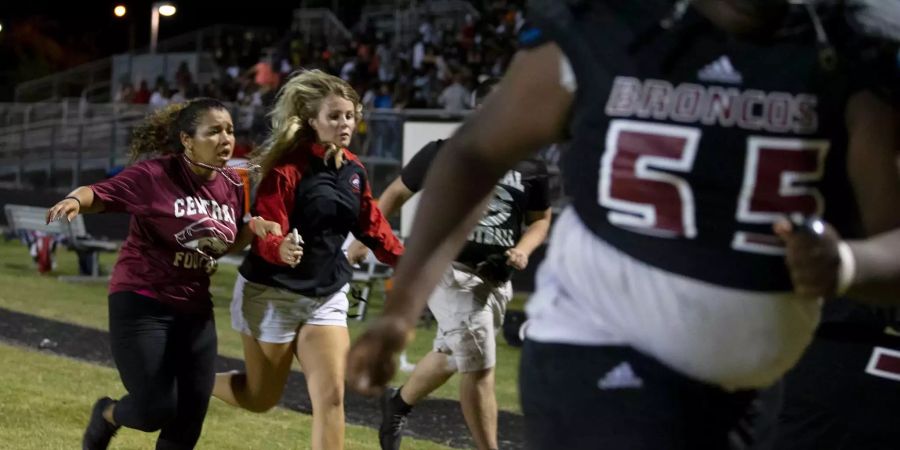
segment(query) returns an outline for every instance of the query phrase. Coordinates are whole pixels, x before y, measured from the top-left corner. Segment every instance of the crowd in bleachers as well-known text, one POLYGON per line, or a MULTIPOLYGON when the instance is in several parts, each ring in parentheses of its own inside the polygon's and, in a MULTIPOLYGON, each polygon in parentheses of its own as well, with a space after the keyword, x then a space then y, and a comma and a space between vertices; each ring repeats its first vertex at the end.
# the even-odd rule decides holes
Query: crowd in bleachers
POLYGON ((266 106, 273 99, 278 87, 290 73, 298 69, 321 69, 346 79, 363 95, 365 106, 369 109, 440 108, 452 111, 471 108, 471 92, 477 84, 487 78, 501 76, 516 48, 516 34, 523 24, 522 7, 515 2, 500 0, 486 5, 480 17, 467 16, 461 25, 436 25, 433 17, 423 17, 416 36, 411 42, 400 42, 395 36, 375 31, 371 24, 355 27, 352 39, 328 41, 323 37, 312 37, 307 41, 300 32, 294 31, 276 41, 248 33, 242 36, 227 36, 214 52, 221 71, 211 82, 199 86, 186 64, 182 65, 173 79, 157 78, 151 86, 149 81, 143 81, 137 86, 123 83, 115 101, 154 105, 158 106, 202 95, 250 106, 266 106))
MULTIPOLYGON (((181 63, 172 80, 161 76, 151 81, 142 81, 136 86, 123 82, 114 101, 159 107, 199 96, 218 98, 237 106, 234 119, 242 141, 251 146, 263 140, 267 129, 264 113, 271 104, 280 85, 297 69, 320 69, 344 78, 359 92, 366 111, 409 109, 441 109, 449 111, 460 111, 472 108, 472 91, 485 79, 501 76, 516 50, 516 36, 524 22, 521 1, 495 0, 481 6, 480 18, 468 14, 459 23, 437 22, 434 17, 422 17, 414 37, 406 40, 378 31, 370 24, 360 24, 352 29, 352 39, 327 39, 323 36, 309 36, 296 30, 284 34, 280 40, 271 35, 250 32, 225 34, 212 52, 219 69, 209 82, 199 84, 186 63, 181 63)), ((353 150, 363 155, 398 159, 402 122, 400 118, 382 114, 360 123, 353 150)))

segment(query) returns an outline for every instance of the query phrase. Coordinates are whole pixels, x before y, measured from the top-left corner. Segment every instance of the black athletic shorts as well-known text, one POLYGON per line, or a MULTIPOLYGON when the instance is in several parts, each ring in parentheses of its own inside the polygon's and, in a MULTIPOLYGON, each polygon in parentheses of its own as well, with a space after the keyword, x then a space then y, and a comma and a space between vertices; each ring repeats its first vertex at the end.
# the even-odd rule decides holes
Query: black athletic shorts
POLYGON ((784 395, 776 429, 775 450, 900 450, 900 337, 886 334, 881 330, 823 325, 813 342, 797 366, 785 376, 784 395))
POLYGON ((755 391, 727 392, 715 386, 691 379, 665 366, 656 360, 629 347, 617 346, 584 346, 543 343, 526 340, 521 360, 520 385, 522 407, 525 418, 526 441, 529 449, 548 450, 552 449, 703 450, 723 450, 734 448, 730 442, 738 425, 747 414, 756 395, 755 391))

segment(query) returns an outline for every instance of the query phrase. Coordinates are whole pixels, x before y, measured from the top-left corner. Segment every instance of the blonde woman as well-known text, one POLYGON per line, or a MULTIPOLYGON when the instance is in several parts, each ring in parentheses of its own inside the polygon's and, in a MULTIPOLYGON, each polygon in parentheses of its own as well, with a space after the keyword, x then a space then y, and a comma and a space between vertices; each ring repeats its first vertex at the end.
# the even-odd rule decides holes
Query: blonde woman
POLYGON ((232 405, 256 412, 268 411, 280 400, 293 358, 297 357, 306 378, 313 409, 312 449, 339 449, 343 447, 344 427, 343 407, 345 359, 349 346, 349 336, 346 326, 348 305, 347 292, 353 270, 340 247, 349 232, 372 248, 380 261, 394 265, 402 251, 402 246, 374 202, 365 171, 358 158, 347 150, 361 110, 358 94, 343 80, 316 70, 301 72, 287 82, 280 91, 272 114, 272 135, 265 145, 260 162, 264 175, 257 192, 255 207, 257 213, 280 224, 286 235, 254 240, 251 253, 240 267, 232 304, 232 327, 243 334, 246 372, 218 374, 213 395, 232 405))

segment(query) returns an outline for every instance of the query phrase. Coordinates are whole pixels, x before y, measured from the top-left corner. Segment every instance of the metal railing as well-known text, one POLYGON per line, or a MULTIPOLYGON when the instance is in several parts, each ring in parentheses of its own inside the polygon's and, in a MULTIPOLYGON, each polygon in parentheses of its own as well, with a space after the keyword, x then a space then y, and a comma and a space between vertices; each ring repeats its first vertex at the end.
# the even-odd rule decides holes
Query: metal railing
MULTIPOLYGON (((279 31, 271 27, 257 27, 238 25, 219 24, 211 26, 168 38, 159 42, 157 46, 157 52, 203 52, 213 50, 217 48, 224 48, 223 41, 230 36, 244 36, 248 33, 259 37, 264 43, 263 45, 270 45, 281 37, 279 31)), ((145 53, 149 51, 149 46, 140 49, 135 53, 145 53)))
MULTIPOLYGON (((0 186, 64 191, 105 178, 111 170, 128 164, 132 132, 153 109, 147 105, 116 103, 92 104, 79 99, 64 99, 63 101, 25 104, 0 103, 0 186)), ((436 110, 375 110, 366 112, 350 148, 365 165, 373 192, 380 193, 399 173, 403 159, 405 123, 409 121, 436 123, 459 122, 465 117, 465 113, 436 110)), ((240 139, 248 139, 257 146, 265 138, 268 129, 263 108, 230 104, 230 109, 240 139)), ((539 156, 549 164, 551 196, 556 210, 566 202, 557 162, 565 145, 548 147, 539 156)))
POLYGON ((31 186, 63 189, 81 185, 86 172, 104 174, 113 167, 123 164, 127 158, 126 151, 131 131, 145 116, 147 109, 144 105, 90 104, 67 100, 59 103, 39 103, 22 106, 18 105, 1 105, 0 111, 5 112, 7 125, 0 127, 0 180, 18 187, 31 186))
POLYGON ((346 27, 334 14, 331 10, 324 8, 301 8, 294 11, 294 19, 292 27, 294 31, 302 33, 306 42, 310 41, 311 36, 318 35, 325 37, 327 41, 331 42, 335 40, 339 40, 348 41, 352 39, 352 34, 346 27))
POLYGON ((416 39, 420 23, 430 16, 436 19, 435 27, 440 28, 448 28, 459 29, 463 23, 466 16, 471 15, 474 19, 480 17, 480 12, 470 2, 463 0, 431 0, 413 2, 409 7, 401 9, 394 5, 382 4, 370 5, 363 8, 360 19, 362 23, 371 25, 378 31, 393 34, 398 43, 404 45, 411 43, 416 39))
POLYGON ((112 58, 103 58, 103 59, 84 64, 44 77, 17 84, 14 93, 14 102, 30 102, 67 97, 80 96, 84 88, 98 82, 109 81, 112 70, 112 58))
POLYGON ((399 10, 395 5, 384 4, 380 5, 368 5, 363 8, 360 19, 360 22, 366 26, 370 26, 375 30, 380 32, 393 34, 397 36, 401 35, 403 30, 398 17, 399 10))
MULTIPOLYGON (((89 103, 81 99, 65 99, 58 102, 47 102, 24 104, 0 104, 0 183, 17 187, 64 190, 103 178, 110 170, 128 163, 132 132, 153 109, 149 106, 120 103, 89 103)), ((410 118, 431 118, 442 121, 452 120, 454 116, 439 110, 416 110, 406 111, 379 110, 366 113, 350 149, 359 156, 366 166, 374 189, 378 192, 398 174, 402 159, 403 123, 410 118)), ((256 145, 260 144, 266 136, 268 126, 263 108, 229 104, 238 135, 256 145)))

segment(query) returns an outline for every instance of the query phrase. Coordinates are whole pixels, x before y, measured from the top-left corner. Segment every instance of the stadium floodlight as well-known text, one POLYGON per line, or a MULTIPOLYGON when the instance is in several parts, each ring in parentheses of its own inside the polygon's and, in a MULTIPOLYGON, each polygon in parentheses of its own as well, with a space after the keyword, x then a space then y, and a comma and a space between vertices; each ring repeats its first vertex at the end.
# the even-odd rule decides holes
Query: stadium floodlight
POLYGON ((176 8, 173 4, 169 3, 162 3, 158 8, 159 14, 160 14, 164 16, 171 16, 175 14, 176 12, 176 8))
POLYGON ((156 53, 159 25, 159 15, 167 16, 171 16, 175 14, 176 10, 175 6, 170 2, 164 1, 162 2, 153 2, 151 10, 151 30, 150 53, 156 53))
POLYGON ((120 4, 120 5, 115 6, 114 10, 113 11, 115 16, 120 18, 125 16, 127 10, 125 6, 120 4))

